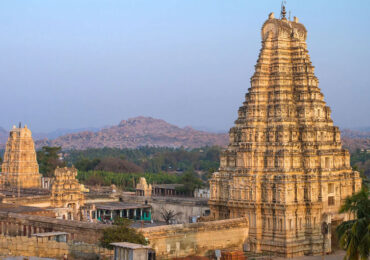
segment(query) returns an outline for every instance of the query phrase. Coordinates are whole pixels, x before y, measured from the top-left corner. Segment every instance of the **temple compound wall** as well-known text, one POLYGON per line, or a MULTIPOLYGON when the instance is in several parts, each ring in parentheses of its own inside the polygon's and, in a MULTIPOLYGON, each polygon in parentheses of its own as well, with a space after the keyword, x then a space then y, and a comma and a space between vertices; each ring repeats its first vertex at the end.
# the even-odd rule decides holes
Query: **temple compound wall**
MULTIPOLYGON (((214 250, 219 249, 231 249, 241 251, 248 238, 249 227, 247 218, 236 218, 234 219, 186 224, 170 225, 145 228, 139 229, 149 241, 151 246, 156 252, 158 259, 165 259, 173 257, 214 254, 214 250)), ((51 254, 60 254, 64 252, 68 249, 69 253, 72 251, 86 253, 102 249, 97 247, 103 230, 108 227, 107 225, 68 220, 63 220, 47 217, 22 214, 5 212, 0 212, 0 254, 6 252, 14 252, 21 246, 32 246, 34 242, 32 238, 34 234, 48 232, 64 232, 68 233, 67 247, 60 244, 54 245, 50 245, 56 251, 51 254), (5 251, 7 247, 2 245, 2 241, 5 243, 15 243, 5 251)), ((22 248, 30 253, 25 253, 24 256, 31 256, 35 250, 22 248)), ((44 247, 40 245, 40 252, 44 250, 48 245, 44 247)), ((40 254, 39 256, 52 256, 40 254)))
POLYGON ((362 189, 359 173, 351 169, 349 152, 342 148, 341 138, 339 128, 333 125, 331 110, 324 101, 324 96, 318 86, 318 80, 314 74, 314 67, 311 63, 306 44, 307 30, 295 17, 292 22, 285 17, 285 6, 280 19, 276 19, 272 12, 262 28, 262 47, 245 101, 239 109, 235 126, 229 130, 229 147, 221 154, 219 171, 215 173, 210 181, 211 197, 209 202, 212 216, 216 219, 225 219, 245 216, 249 219, 250 227, 249 246, 251 251, 256 252, 266 251, 288 257, 310 254, 320 254, 331 250, 331 228, 325 237, 321 232, 321 226, 325 223, 330 225, 347 219, 351 216, 337 213, 346 198, 362 189))
POLYGON ((150 244, 149 245, 155 250, 157 259, 169 259, 177 257, 198 256, 214 256, 214 250, 219 249, 226 249, 243 251, 243 244, 247 241, 249 229, 248 226, 248 220, 245 218, 237 218, 233 219, 187 224, 160 226, 140 229, 145 237, 149 240, 150 244))
POLYGON ((113 250, 106 249, 94 244, 76 243, 72 241, 64 242, 58 242, 54 240, 48 240, 48 237, 43 238, 20 236, 12 236, 14 237, 0 235, 0 257, 18 256, 27 257, 44 257, 50 259, 50 258, 63 259, 65 255, 70 259, 111 259, 114 253, 113 250))
POLYGON ((73 241, 93 244, 97 244, 102 234, 102 230, 106 228, 107 225, 77 221, 57 219, 48 217, 5 212, 0 212, 0 234, 11 236, 31 236, 36 233, 59 231, 69 233, 69 239, 73 241))

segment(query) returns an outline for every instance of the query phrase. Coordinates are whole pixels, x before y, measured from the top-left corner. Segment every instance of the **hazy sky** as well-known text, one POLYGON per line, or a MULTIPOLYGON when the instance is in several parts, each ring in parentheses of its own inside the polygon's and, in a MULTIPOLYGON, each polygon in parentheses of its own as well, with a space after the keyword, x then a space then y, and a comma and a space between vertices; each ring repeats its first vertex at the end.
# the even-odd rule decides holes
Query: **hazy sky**
MULTIPOLYGON (((260 28, 272 10, 279 17, 281 0, 146 0, 62 0, 0 0, 0 112, 0 126, 8 128, 20 121, 28 124, 33 131, 49 131, 58 128, 76 128, 117 124, 120 120, 140 115, 156 117, 181 126, 187 125, 217 130, 229 130, 237 116, 237 110, 244 100, 261 45, 260 28)), ((289 0, 286 8, 308 28, 308 49, 326 101, 331 108, 335 124, 344 127, 370 126, 370 1, 318 0, 289 0)))

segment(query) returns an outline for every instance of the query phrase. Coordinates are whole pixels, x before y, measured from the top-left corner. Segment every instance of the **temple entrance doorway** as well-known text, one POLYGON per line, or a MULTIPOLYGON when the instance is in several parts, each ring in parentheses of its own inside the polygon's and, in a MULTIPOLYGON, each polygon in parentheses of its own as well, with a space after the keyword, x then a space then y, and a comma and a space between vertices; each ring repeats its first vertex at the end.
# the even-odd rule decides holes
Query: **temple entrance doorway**
POLYGON ((336 251, 340 249, 339 239, 336 232, 336 228, 344 221, 340 220, 332 220, 331 223, 331 230, 330 228, 331 236, 331 247, 332 251, 336 251))

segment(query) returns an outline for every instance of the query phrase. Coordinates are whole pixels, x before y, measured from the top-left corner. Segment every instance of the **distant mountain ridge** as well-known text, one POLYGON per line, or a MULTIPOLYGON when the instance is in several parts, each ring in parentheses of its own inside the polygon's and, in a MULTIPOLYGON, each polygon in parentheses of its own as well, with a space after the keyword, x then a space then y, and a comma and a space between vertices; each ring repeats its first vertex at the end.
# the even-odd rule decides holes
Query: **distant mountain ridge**
POLYGON ((181 128, 177 126, 170 124, 163 120, 140 116, 139 117, 131 118, 127 120, 122 120, 118 125, 104 128, 99 131, 94 132, 90 131, 84 131, 76 133, 72 133, 64 135, 52 140, 45 139, 36 141, 36 147, 49 146, 60 146, 65 150, 72 149, 83 150, 89 148, 101 148, 105 147, 118 148, 136 148, 142 146, 177 147, 193 148, 212 145, 225 146, 228 144, 228 134, 222 134, 210 133, 196 130, 190 127, 181 128))
POLYGON ((54 139, 59 137, 65 135, 73 133, 83 132, 85 131, 96 132, 102 129, 103 128, 91 127, 88 127, 84 128, 71 129, 65 128, 60 128, 51 132, 47 133, 33 133, 33 136, 34 140, 45 139, 54 139))
MULTIPOLYGON (((74 129, 58 129, 49 133, 33 133, 33 137, 37 148, 44 146, 61 146, 65 149, 74 149, 81 150, 89 148, 101 148, 105 147, 120 148, 134 148, 142 146, 175 147, 180 147, 193 148, 210 145, 226 146, 228 143, 228 133, 211 133, 207 131, 197 130, 191 127, 186 127, 182 128, 168 123, 163 120, 140 116, 139 117, 131 118, 127 120, 122 120, 118 125, 98 128, 93 127, 74 129)), ((341 132, 343 146, 352 152, 358 149, 370 149, 370 131, 366 131, 370 128, 362 128, 361 130, 343 129, 341 132)), ((3 149, 8 138, 9 132, 0 126, 0 149, 3 149)))

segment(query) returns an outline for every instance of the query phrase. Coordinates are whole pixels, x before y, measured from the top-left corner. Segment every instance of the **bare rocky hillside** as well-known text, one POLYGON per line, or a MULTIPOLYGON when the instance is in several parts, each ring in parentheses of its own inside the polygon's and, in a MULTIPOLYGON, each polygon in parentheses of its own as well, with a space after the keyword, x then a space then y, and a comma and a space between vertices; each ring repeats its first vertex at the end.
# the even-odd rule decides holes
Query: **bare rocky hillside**
POLYGON ((136 117, 130 119, 121 121, 119 125, 106 128, 96 132, 86 131, 64 135, 52 140, 45 139, 36 141, 36 147, 49 146, 62 146, 63 149, 76 149, 81 150, 89 148, 101 148, 105 147, 122 148, 134 148, 142 146, 175 147, 182 147, 191 148, 216 145, 221 146, 226 146, 228 142, 228 138, 227 134, 218 134, 201 131, 196 130, 190 127, 181 128, 168 123, 163 120, 146 117, 136 117))

